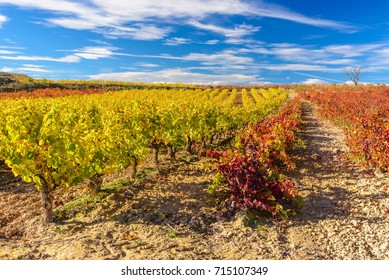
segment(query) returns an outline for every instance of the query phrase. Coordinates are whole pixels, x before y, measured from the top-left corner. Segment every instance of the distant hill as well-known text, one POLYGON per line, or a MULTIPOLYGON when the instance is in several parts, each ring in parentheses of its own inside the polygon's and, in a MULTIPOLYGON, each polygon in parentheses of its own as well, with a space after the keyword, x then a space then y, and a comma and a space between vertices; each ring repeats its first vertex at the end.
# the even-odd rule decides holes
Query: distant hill
POLYGON ((0 72, 0 94, 4 93, 20 91, 32 91, 36 89, 52 88, 69 89, 104 89, 108 91, 145 88, 163 88, 167 89, 176 88, 195 88, 202 87, 197 85, 175 84, 152 84, 131 82, 109 81, 69 80, 62 80, 58 81, 43 79, 35 79, 23 74, 19 74, 4 72, 0 72))
POLYGON ((19 91, 25 90, 26 91, 31 91, 38 88, 45 88, 50 86, 48 85, 42 85, 39 81, 24 74, 12 73, 4 72, 0 72, 0 93, 14 92, 19 91))
POLYGON ((34 82, 34 79, 26 75, 22 74, 16 74, 4 72, 0 72, 0 86, 3 86, 11 84, 24 84, 34 82))

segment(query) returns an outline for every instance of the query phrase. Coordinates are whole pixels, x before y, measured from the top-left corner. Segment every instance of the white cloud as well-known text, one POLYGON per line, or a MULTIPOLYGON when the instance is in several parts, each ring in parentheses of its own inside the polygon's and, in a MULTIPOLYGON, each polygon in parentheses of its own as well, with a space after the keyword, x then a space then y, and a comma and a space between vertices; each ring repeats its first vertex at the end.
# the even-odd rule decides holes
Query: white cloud
POLYGON ((275 59, 280 60, 289 64, 308 64, 328 66, 335 66, 344 67, 357 64, 362 64, 367 67, 389 64, 389 49, 388 42, 381 43, 367 44, 330 45, 325 46, 309 45, 302 45, 286 43, 272 44, 267 44, 259 42, 257 45, 249 45, 244 48, 236 49, 234 52, 242 54, 247 53, 263 55, 266 58, 275 59))
POLYGON ((49 71, 45 69, 44 68, 43 66, 30 64, 23 64, 22 67, 10 68, 12 67, 4 67, 1 69, 0 70, 2 72, 21 73, 29 72, 34 73, 48 73, 49 71))
POLYGON ((96 47, 85 47, 81 49, 75 50, 74 55, 85 59, 89 59, 93 60, 102 58, 106 58, 111 57, 114 53, 112 52, 118 48, 102 46, 98 46, 96 47))
MULTIPOLYGON (((71 50, 66 50, 66 52, 71 52, 72 54, 57 58, 53 57, 45 56, 40 56, 28 55, 20 54, 20 52, 14 51, 11 47, 11 50, 7 50, 5 46, 0 46, 0 59, 6 60, 23 61, 44 61, 66 63, 76 63, 83 59, 93 60, 111 57, 115 55, 121 55, 114 52, 119 48, 108 46, 87 46, 79 49, 71 50), (13 54, 19 54, 19 55, 11 55, 13 54)), ((37 72, 43 72, 38 70, 37 70, 37 72)), ((26 67, 29 68, 30 66, 26 67)))
POLYGON ((2 25, 6 22, 8 21, 8 17, 3 15, 0 15, 0 28, 2 28, 2 25))
POLYGON ((114 14, 121 17, 126 17, 132 21, 139 21, 157 18, 162 19, 174 19, 203 18, 213 14, 224 14, 228 15, 241 14, 247 11, 249 7, 249 5, 239 0, 230 0, 226 1, 214 0, 182 0, 178 1, 164 0, 155 1, 151 0, 133 0, 129 1, 115 0, 108 1, 102 0, 93 0, 94 3, 99 6, 100 9, 110 14, 114 14))
MULTIPOLYGON (((0 49, 18 50, 22 50, 25 48, 21 47, 15 46, 4 45, 0 45, 0 49)), ((3 40, 3 41, 9 44, 16 44, 18 43, 14 42, 11 40, 7 38, 6 38, 4 39, 3 40)))
MULTIPOLYGON (((385 71, 389 70, 389 65, 385 64, 387 65, 380 65, 380 63, 375 63, 377 64, 373 64, 370 66, 364 67, 364 68, 368 73, 373 72, 378 72, 385 71)), ((383 79, 384 78, 380 79, 383 80, 383 79)), ((387 78, 386 76, 385 79, 387 78)))
MULTIPOLYGON (((89 13, 90 15, 94 15, 96 11, 88 5, 81 4, 80 1, 64 0, 38 0, 40 1, 32 0, 0 0, 0 3, 18 6, 26 8, 32 8, 39 9, 56 12, 60 14, 74 15, 76 16, 83 17, 89 13)), ((91 5, 93 1, 88 1, 91 5)))
POLYGON ((239 38, 227 38, 224 42, 228 44, 245 45, 245 46, 250 45, 256 45, 262 43, 261 41, 253 40, 255 39, 239 38))
POLYGON ((237 84, 260 83, 266 82, 254 75, 228 74, 219 75, 217 74, 206 74, 189 72, 182 69, 169 69, 165 70, 152 72, 127 72, 105 73, 88 76, 90 79, 95 80, 129 81, 138 82, 143 82, 152 83, 156 82, 167 83, 185 83, 208 84, 237 84))
MULTIPOLYGON (((306 46, 286 43, 280 44, 272 44, 267 46, 263 43, 258 43, 257 45, 238 49, 228 49, 215 53, 191 53, 181 56, 177 56, 166 54, 148 55, 114 52, 115 48, 103 46, 103 51, 97 53, 93 52, 93 56, 101 57, 116 56, 123 56, 145 58, 166 59, 198 62, 205 66, 216 65, 226 65, 230 67, 240 65, 244 66, 257 67, 264 69, 275 71, 313 71, 340 72, 343 67, 355 64, 356 60, 353 58, 346 58, 339 54, 327 51, 332 46, 327 46, 316 48, 310 45, 306 46), (281 62, 270 64, 264 64, 256 65, 254 58, 250 55, 243 54, 258 54, 268 56, 273 59, 275 58, 281 62)), ((179 44, 188 41, 183 38, 174 38, 169 42, 172 44, 179 44)), ((87 59, 86 55, 91 56, 90 51, 85 54, 80 54, 76 52, 75 54, 87 59)), ((359 46, 359 50, 366 49, 370 49, 366 46, 359 46)), ((387 51, 389 60, 389 50, 388 53, 387 51)))
POLYGON ((225 65, 230 67, 236 65, 242 64, 243 65, 252 65, 254 61, 251 57, 248 57, 235 55, 233 51, 222 51, 222 52, 210 54, 202 53, 192 53, 182 56, 175 56, 167 54, 153 55, 134 54, 117 52, 112 53, 112 55, 133 57, 144 58, 169 59, 173 60, 190 61, 194 61, 199 62, 204 65, 225 65))
POLYGON ((356 61, 353 59, 327 59, 323 60, 316 60, 315 63, 330 65, 351 65, 355 63, 356 61))
POLYGON ((39 65, 33 64, 23 64, 23 67, 28 67, 37 68, 41 68, 44 67, 39 65))
MULTIPOLYGON (((309 17, 290 10, 280 5, 268 4, 264 1, 224 0, 182 0, 178 1, 164 0, 133 0, 129 1, 117 0, 86 0, 82 1, 76 0, 0 0, 0 4, 6 4, 26 8, 43 10, 53 12, 52 16, 43 20, 49 24, 77 30, 89 30, 103 34, 109 37, 122 38, 130 38, 140 40, 153 40, 165 38, 172 30, 169 26, 188 24, 188 19, 191 25, 204 30, 220 33, 229 38, 238 38, 256 32, 260 28, 249 25, 242 25, 231 28, 201 23, 215 15, 259 17, 275 18, 323 28, 329 28, 352 33, 356 29, 349 24, 336 21, 309 17)), ((7 19, 3 17, 3 22, 7 19)))
POLYGON ((377 67, 386 67, 387 69, 389 62, 389 46, 385 46, 384 48, 375 51, 374 54, 370 59, 371 62, 377 67))
POLYGON ((215 39, 211 40, 209 40, 202 43, 205 44, 210 45, 214 45, 220 42, 218 41, 220 40, 215 39))
POLYGON ((308 40, 312 40, 324 38, 326 37, 326 35, 322 35, 317 34, 313 35, 310 35, 303 38, 301 39, 308 40))
POLYGON ((210 24, 203 24, 196 20, 191 20, 187 22, 191 25, 197 28, 217 33, 219 33, 229 38, 238 38, 246 36, 251 34, 260 30, 260 27, 256 27, 249 25, 244 24, 238 25, 237 25, 233 28, 227 28, 214 25, 210 24))
POLYGON ((329 82, 343 83, 343 81, 338 79, 326 78, 320 76, 304 73, 298 72, 294 72, 294 74, 296 74, 309 77, 312 78, 323 80, 329 82))
POLYGON ((91 39, 89 39, 89 41, 94 43, 98 45, 111 46, 112 44, 105 41, 96 39, 97 40, 91 39))
POLYGON ((337 21, 321 19, 317 18, 313 18, 306 16, 300 14, 289 10, 282 6, 278 5, 271 4, 267 4, 263 1, 259 1, 260 4, 253 9, 250 14, 266 17, 281 19, 299 23, 309 25, 320 27, 333 29, 351 33, 356 31, 356 27, 352 26, 349 24, 337 21))
POLYGON ((302 84, 309 85, 316 85, 314 84, 319 85, 327 84, 329 83, 321 79, 311 78, 308 79, 302 82, 302 84))
POLYGON ((6 67, 4 67, 0 69, 0 72, 13 72, 14 70, 14 68, 6 67))
POLYGON ((308 17, 289 10, 282 6, 278 5, 268 4, 264 1, 254 1, 230 0, 226 1, 220 0, 181 0, 177 2, 169 0, 161 0, 157 1, 151 0, 132 0, 131 2, 119 0, 113 0, 109 1, 103 0, 94 0, 92 2, 100 7, 104 11, 115 15, 129 18, 130 20, 137 21, 153 18, 172 19, 185 19, 189 18, 198 19, 202 19, 211 15, 245 15, 274 18, 286 20, 314 26, 330 28, 346 31, 354 31, 353 27, 345 23, 335 21, 313 18, 308 17))
POLYGON ((165 40, 165 45, 175 46, 177 45, 190 44, 192 41, 189 39, 185 38, 181 38, 173 37, 174 38, 169 38, 165 40))
POLYGON ((21 67, 16 69, 21 72, 25 72, 42 73, 49 73, 49 71, 41 68, 29 67, 21 67))
POLYGON ((93 21, 87 19, 67 18, 52 18, 54 19, 49 19, 46 21, 52 25, 54 25, 64 27, 69 29, 82 30, 92 30, 97 28, 98 26, 97 22, 93 22, 93 21))
POLYGON ((128 38, 138 40, 156 40, 165 38, 171 31, 171 28, 167 27, 157 27, 156 25, 136 24, 131 27, 121 26, 114 26, 102 28, 97 29, 97 32, 102 34, 109 38, 128 38))
POLYGON ((173 37, 165 40, 165 45, 175 46, 187 44, 196 44, 213 45, 218 44, 220 41, 216 39, 209 40, 205 41, 195 41, 191 39, 185 38, 181 38, 173 37))
POLYGON ((240 73, 242 73, 246 72, 252 74, 255 67, 246 65, 217 65, 213 66, 197 66, 187 67, 184 69, 191 70, 211 71, 219 74, 223 73, 228 74, 238 69, 240 73))
POLYGON ((64 57, 58 58, 49 57, 45 56, 32 56, 20 55, 18 56, 0 56, 0 59, 8 60, 12 60, 31 61, 45 61, 60 62, 73 63, 78 62, 80 61, 80 57, 73 55, 69 55, 64 57))
POLYGON ((331 45, 323 48, 323 50, 329 53, 337 54, 347 58, 361 56, 378 50, 385 46, 385 44, 352 44, 354 45, 348 44, 350 45, 331 45))
POLYGON ((266 45, 264 44, 249 48, 243 48, 239 50, 239 52, 246 53, 255 53, 257 54, 273 56, 280 60, 289 62, 306 63, 318 63, 327 64, 332 64, 331 59, 333 55, 326 53, 323 49, 312 46, 307 46, 294 44, 284 43, 282 44, 276 44, 266 45), (322 62, 318 62, 319 59, 322 62), (327 61, 324 59, 328 59, 327 61))
POLYGON ((313 71, 332 72, 339 72, 340 70, 341 69, 330 68, 321 65, 301 64, 272 64, 270 65, 260 65, 257 67, 261 68, 274 71, 313 71))
POLYGON ((389 56, 389 47, 387 47, 376 51, 378 54, 386 56, 389 56))
POLYGON ((272 48, 271 52, 281 59, 287 61, 293 61, 308 62, 312 61, 312 58, 325 58, 326 56, 327 55, 320 50, 297 47, 278 47, 273 49, 272 48))
POLYGON ((148 68, 153 68, 158 67, 161 65, 150 63, 137 63, 136 65, 141 67, 148 68))
POLYGON ((192 53, 181 58, 184 60, 195 61, 203 62, 202 63, 202 64, 207 65, 220 65, 241 64, 251 64, 253 63, 253 59, 249 57, 237 56, 233 54, 226 52, 222 52, 220 53, 210 54, 196 53, 192 53))
POLYGON ((0 49, 0 55, 7 55, 14 54, 18 53, 18 52, 10 50, 8 50, 0 49))

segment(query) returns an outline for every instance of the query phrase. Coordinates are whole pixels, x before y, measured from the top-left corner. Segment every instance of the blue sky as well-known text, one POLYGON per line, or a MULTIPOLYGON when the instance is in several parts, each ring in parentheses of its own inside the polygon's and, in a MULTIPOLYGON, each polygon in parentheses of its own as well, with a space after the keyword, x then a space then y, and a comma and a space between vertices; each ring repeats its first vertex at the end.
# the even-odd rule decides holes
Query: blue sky
POLYGON ((322 83, 343 83, 348 80, 343 73, 345 68, 361 66, 366 72, 361 78, 362 82, 389 83, 389 1, 352 1, 268 0, 264 1, 244 0, 71 0, 0 0, 0 71, 23 73, 36 78, 61 79, 99 79, 146 82, 166 82, 253 85, 261 84, 322 83))

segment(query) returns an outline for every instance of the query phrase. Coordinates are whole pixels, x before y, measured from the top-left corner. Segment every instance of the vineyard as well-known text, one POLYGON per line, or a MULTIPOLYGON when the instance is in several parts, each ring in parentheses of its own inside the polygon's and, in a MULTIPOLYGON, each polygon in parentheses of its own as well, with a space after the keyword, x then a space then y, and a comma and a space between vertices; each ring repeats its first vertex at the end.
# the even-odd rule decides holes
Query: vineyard
POLYGON ((384 86, 378 87, 374 85, 369 87, 356 87, 351 89, 348 87, 341 87, 313 88, 303 93, 302 96, 319 105, 321 114, 327 118, 331 119, 345 130, 347 143, 352 153, 356 159, 379 168, 384 172, 387 172, 389 167, 389 89, 384 86))
POLYGON ((56 91, 40 90, 31 94, 34 98, 26 98, 4 99, 7 105, 3 104, 1 114, 5 116, 1 123, 1 139, 0 156, 16 176, 20 176, 26 183, 33 182, 41 193, 43 204, 46 210, 46 221, 53 221, 52 204, 49 198, 49 192, 58 187, 69 188, 89 178, 91 188, 100 191, 103 175, 132 167, 132 179, 136 178, 137 168, 152 151, 154 164, 158 166, 160 149, 167 148, 171 159, 175 161, 175 154, 177 150, 184 147, 190 154, 196 148, 204 149, 213 145, 215 141, 221 142, 234 136, 237 131, 245 127, 250 122, 256 122, 275 110, 285 101, 287 94, 279 90, 252 90, 248 92, 243 88, 240 98, 236 89, 231 90, 212 90, 181 91, 141 90, 106 93, 98 95, 93 91, 59 91, 58 98, 52 98, 56 91), (45 95, 49 98, 37 98, 45 95), (60 98, 65 95, 69 97, 60 98))
MULTIPOLYGON (((235 87, 153 87, 144 85, 140 88, 116 91, 95 87, 80 89, 47 88, 2 94, 0 100, 0 153, 2 181, 0 188, 0 207, 9 208, 0 215, 0 258, 194 258, 293 258, 389 258, 386 249, 369 256, 365 254, 332 255, 330 246, 326 257, 317 253, 307 238, 311 233, 313 238, 320 233, 311 232, 304 235, 307 219, 316 222, 322 220, 354 220, 328 202, 324 195, 328 188, 357 187, 355 182, 343 179, 350 168, 370 183, 378 176, 377 191, 384 197, 369 205, 377 207, 380 219, 387 216, 387 177, 389 158, 389 90, 385 87, 312 87, 293 90, 283 88, 235 87), (55 240, 79 238, 81 248, 94 248, 95 253, 83 255, 61 254, 42 250, 36 244, 43 235, 55 240), (328 129, 321 121, 312 122, 314 103, 319 115, 343 129, 347 146, 317 137, 318 129, 328 129), (288 249, 283 245, 284 235, 297 244, 288 249), (20 239, 27 243, 21 252, 18 248, 20 239), (335 151, 326 152, 327 145, 335 146, 335 151), (339 173, 329 180, 326 172, 339 173), (10 240, 13 245, 3 245, 2 240, 10 240), (29 209, 21 214, 20 205, 29 209), (213 246, 217 253, 205 249, 213 246), (311 125, 320 125, 310 132, 311 125), (23 198, 30 202, 23 206, 23 198), (337 161, 329 166, 327 161, 337 161), (16 206, 12 210, 11 199, 16 206)), ((380 232, 387 230, 387 223, 377 223, 380 232)), ((383 248, 380 235, 377 247, 383 248)))

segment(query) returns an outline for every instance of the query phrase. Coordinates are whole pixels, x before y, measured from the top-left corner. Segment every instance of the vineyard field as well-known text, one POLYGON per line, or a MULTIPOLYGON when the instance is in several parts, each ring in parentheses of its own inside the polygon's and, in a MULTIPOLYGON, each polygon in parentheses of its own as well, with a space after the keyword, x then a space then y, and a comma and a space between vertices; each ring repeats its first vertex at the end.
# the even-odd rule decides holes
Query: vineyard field
POLYGON ((0 101, 0 259, 389 259, 387 243, 388 221, 389 89, 385 86, 357 86, 216 87, 173 85, 143 85, 124 90, 108 90, 100 84, 73 82, 74 88, 43 88, 27 91, 1 93, 0 101))
POLYGON ((94 90, 80 91, 38 90, 30 94, 11 94, 9 98, 0 100, 2 119, 0 125, 0 157, 16 176, 20 176, 26 183, 33 182, 41 193, 47 221, 53 221, 52 204, 49 197, 50 191, 58 187, 68 188, 89 179, 91 187, 98 191, 101 187, 101 176, 132 167, 132 179, 136 178, 137 168, 152 151, 155 166, 159 164, 159 149, 168 148, 170 157, 174 160, 176 151, 184 146, 189 153, 200 146, 204 149, 224 140, 233 138, 235 133, 249 123, 258 121, 274 111, 286 100, 287 94, 282 90, 263 90, 259 95, 263 98, 259 101, 251 100, 243 104, 236 88, 229 90, 136 90, 99 94, 94 90))

